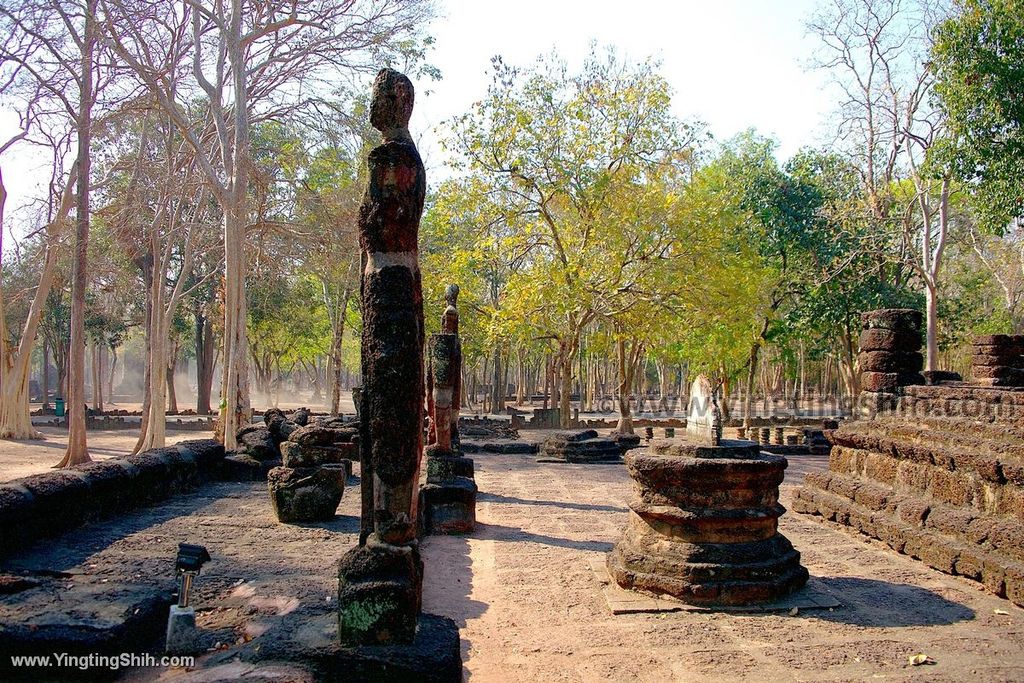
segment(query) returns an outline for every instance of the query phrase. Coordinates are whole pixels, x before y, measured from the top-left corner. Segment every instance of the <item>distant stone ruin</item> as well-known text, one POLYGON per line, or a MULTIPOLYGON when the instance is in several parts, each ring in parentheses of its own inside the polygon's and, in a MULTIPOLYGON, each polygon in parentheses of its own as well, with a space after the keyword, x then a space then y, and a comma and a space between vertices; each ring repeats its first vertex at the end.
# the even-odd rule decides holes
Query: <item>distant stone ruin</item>
POLYGON ((585 430, 569 430, 557 432, 546 440, 542 445, 538 462, 593 463, 620 462, 623 448, 614 438, 600 437, 594 429, 585 430))
POLYGON ((981 386, 1002 387, 1024 387, 1024 335, 986 335, 977 337, 973 340, 972 373, 975 382, 981 386))
POLYGON ((714 393, 708 379, 700 375, 691 387, 691 408, 685 440, 652 441, 648 449, 627 453, 625 461, 635 489, 626 530, 606 560, 611 577, 622 587, 676 598, 686 603, 704 605, 746 605, 773 601, 804 586, 809 574, 800 563, 800 555, 778 530, 778 518, 786 511, 778 502, 778 492, 787 464, 785 457, 762 454, 755 442, 722 440, 714 393))
POLYGON ((921 337, 922 317, 919 311, 912 309, 884 309, 863 313, 861 317, 862 327, 858 360, 861 371, 860 380, 862 393, 860 398, 864 414, 871 415, 878 411, 891 409, 898 398, 901 388, 910 385, 922 385, 927 382, 921 372, 924 362, 921 350, 921 337))

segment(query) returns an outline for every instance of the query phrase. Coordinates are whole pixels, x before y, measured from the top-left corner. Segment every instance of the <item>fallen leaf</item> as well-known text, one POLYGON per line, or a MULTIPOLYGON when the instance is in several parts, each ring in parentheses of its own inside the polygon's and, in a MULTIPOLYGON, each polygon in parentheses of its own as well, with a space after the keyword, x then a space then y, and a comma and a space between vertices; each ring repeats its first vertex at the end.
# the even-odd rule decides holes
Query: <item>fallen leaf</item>
POLYGON ((934 664, 937 662, 928 655, 921 653, 910 656, 908 659, 909 664, 913 666, 918 666, 928 664, 934 664))

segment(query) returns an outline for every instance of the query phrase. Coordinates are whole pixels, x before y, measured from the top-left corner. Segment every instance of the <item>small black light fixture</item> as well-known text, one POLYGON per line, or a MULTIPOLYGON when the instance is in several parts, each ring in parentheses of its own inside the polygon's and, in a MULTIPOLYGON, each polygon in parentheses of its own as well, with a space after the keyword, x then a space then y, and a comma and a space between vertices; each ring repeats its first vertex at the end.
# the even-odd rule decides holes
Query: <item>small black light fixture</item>
POLYGON ((205 547, 197 544, 179 543, 175 566, 179 582, 178 597, 178 607, 184 608, 189 606, 190 593, 192 584, 195 578, 200 572, 203 565, 212 559, 205 547))

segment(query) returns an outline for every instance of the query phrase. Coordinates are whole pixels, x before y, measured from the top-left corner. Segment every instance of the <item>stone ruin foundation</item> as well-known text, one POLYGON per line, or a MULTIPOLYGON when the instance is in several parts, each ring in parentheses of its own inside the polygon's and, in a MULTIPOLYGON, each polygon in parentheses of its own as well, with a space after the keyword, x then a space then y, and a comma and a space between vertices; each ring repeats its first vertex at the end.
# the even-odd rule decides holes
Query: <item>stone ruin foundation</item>
POLYGON ((543 443, 538 461, 543 462, 588 463, 620 462, 624 447, 615 438, 600 437, 594 429, 586 430, 572 430, 557 432, 543 443))
POLYGON ((976 337, 973 342, 972 367, 972 375, 975 383, 982 386, 1001 387, 1024 387, 1024 335, 986 335, 976 337))
POLYGON ((854 421, 826 434, 832 443, 828 471, 809 473, 796 493, 792 508, 798 512, 818 515, 853 528, 939 570, 981 582, 990 591, 1024 606, 1024 426, 1024 388, 997 388, 951 381, 931 386, 902 387, 889 409, 876 414, 873 419, 854 421))
POLYGON ((864 313, 861 317, 862 329, 859 344, 858 364, 861 370, 860 379, 862 393, 860 399, 863 414, 869 416, 881 411, 891 409, 898 397, 902 387, 926 384, 922 371, 924 360, 921 351, 921 337, 922 317, 919 311, 912 309, 883 309, 864 313))
POLYGON ((287 440, 280 444, 284 464, 269 471, 267 479, 273 509, 280 523, 327 521, 332 520, 342 499, 346 478, 352 474, 352 460, 355 455, 356 445, 353 441, 357 433, 355 428, 333 428, 316 425, 308 425, 290 432, 287 440))
POLYGON ((721 440, 721 422, 709 380, 700 375, 691 389, 691 407, 686 440, 652 441, 647 449, 628 453, 624 458, 634 489, 627 526, 620 540, 608 556, 607 565, 612 578, 623 588, 671 596, 686 603, 700 605, 743 605, 773 601, 803 587, 809 574, 800 563, 800 554, 778 530, 778 519, 786 510, 778 503, 778 491, 788 462, 783 456, 762 454, 756 442, 721 440))

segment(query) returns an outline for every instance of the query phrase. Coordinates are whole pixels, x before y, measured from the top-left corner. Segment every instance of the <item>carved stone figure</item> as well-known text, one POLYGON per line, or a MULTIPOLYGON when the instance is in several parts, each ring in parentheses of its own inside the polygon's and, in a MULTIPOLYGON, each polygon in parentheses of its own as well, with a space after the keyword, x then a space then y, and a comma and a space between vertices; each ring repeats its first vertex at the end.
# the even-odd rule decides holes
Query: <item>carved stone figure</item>
POLYGON ((447 306, 441 317, 441 334, 432 335, 428 345, 427 362, 427 397, 430 422, 428 433, 428 444, 435 446, 438 451, 446 452, 458 449, 458 414, 461 398, 461 380, 462 358, 461 345, 458 335, 459 314, 456 307, 459 290, 457 284, 447 286, 446 295, 447 306))
POLYGON ((362 266, 361 299, 363 323, 361 357, 363 381, 360 415, 360 454, 363 503, 360 545, 342 557, 339 568, 339 636, 343 642, 373 644, 411 641, 414 637, 422 587, 422 563, 416 543, 418 483, 422 441, 424 379, 422 290, 418 258, 418 229, 425 199, 426 179, 422 161, 407 128, 414 102, 414 88, 407 76, 390 69, 381 69, 373 85, 369 121, 383 135, 383 141, 368 156, 369 181, 358 219, 362 266))
POLYGON ((458 285, 449 285, 446 291, 447 306, 442 315, 440 334, 431 335, 427 355, 427 400, 430 417, 427 452, 427 482, 421 489, 421 522, 424 533, 467 533, 475 527, 475 504, 477 488, 474 478, 473 461, 462 456, 459 450, 458 429, 458 416, 460 400, 462 354, 458 331, 459 314, 456 307, 459 290, 458 285))

